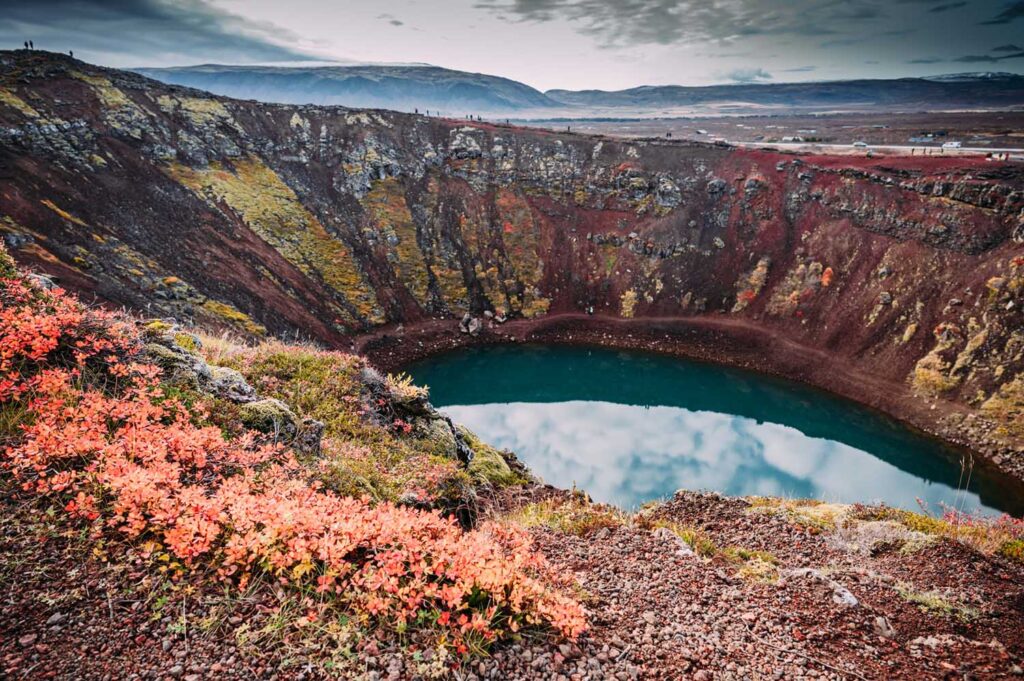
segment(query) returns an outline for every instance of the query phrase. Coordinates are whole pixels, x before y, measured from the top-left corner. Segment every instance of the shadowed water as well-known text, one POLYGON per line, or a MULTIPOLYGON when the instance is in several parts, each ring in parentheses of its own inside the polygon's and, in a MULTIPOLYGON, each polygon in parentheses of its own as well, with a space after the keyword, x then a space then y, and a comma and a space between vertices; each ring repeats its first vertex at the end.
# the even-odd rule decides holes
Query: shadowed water
POLYGON ((944 504, 966 510, 1020 514, 1024 508, 1016 490, 987 471, 963 469, 962 455, 913 432, 891 419, 852 403, 800 385, 739 370, 651 354, 594 348, 527 346, 500 346, 469 349, 432 358, 408 368, 417 383, 429 385, 433 404, 499 448, 511 449, 542 479, 560 487, 579 486, 596 499, 629 508, 671 495, 677 489, 712 490, 731 495, 773 495, 847 502, 879 502, 917 510, 921 499, 933 512, 944 504))

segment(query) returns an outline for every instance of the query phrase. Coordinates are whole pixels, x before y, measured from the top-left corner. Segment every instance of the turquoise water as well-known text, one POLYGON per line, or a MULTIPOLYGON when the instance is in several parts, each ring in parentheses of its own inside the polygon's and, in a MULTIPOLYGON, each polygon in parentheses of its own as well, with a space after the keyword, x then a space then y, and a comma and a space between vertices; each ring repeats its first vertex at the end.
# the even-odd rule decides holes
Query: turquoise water
POLYGON ((801 385, 730 368, 645 353, 581 347, 510 345, 469 349, 434 357, 407 368, 417 383, 429 385, 432 403, 495 446, 510 449, 546 482, 565 488, 574 484, 598 500, 628 508, 670 496, 678 489, 711 490, 730 495, 773 495, 841 502, 879 502, 918 511, 920 499, 934 513, 944 504, 965 510, 1022 514, 1024 503, 1017 489, 975 466, 969 477, 961 465, 963 455, 913 432, 890 418, 852 403, 801 385))

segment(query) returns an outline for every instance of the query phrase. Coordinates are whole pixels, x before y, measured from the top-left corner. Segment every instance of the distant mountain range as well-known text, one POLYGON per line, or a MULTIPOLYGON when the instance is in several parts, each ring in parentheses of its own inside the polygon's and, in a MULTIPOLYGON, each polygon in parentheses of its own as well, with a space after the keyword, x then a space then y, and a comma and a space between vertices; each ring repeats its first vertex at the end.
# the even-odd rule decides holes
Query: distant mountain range
POLYGON ((408 111, 438 111, 444 114, 524 117, 653 116, 869 110, 874 111, 911 110, 991 109, 1024 106, 1024 76, 997 72, 955 74, 927 78, 871 79, 817 82, 738 84, 706 86, 645 86, 616 91, 590 90, 576 91, 557 89, 543 92, 511 79, 426 65, 360 64, 307 67, 203 65, 188 67, 135 69, 142 74, 167 83, 189 86, 231 97, 289 104, 329 104, 408 111))
POLYGON ((925 109, 944 108, 973 108, 1010 106, 1024 104, 1024 76, 1009 74, 959 74, 938 78, 909 78, 886 80, 859 80, 787 83, 736 84, 696 87, 676 86, 645 86, 617 91, 588 90, 584 91, 550 90, 545 95, 565 104, 587 107, 615 107, 648 108, 704 105, 737 106, 786 106, 806 108, 912 107, 925 109))
POLYGON ((429 65, 359 65, 300 67, 200 65, 191 67, 134 69, 139 73, 164 82, 192 87, 235 98, 292 104, 342 105, 365 108, 380 108, 412 112, 416 110, 438 110, 451 114, 491 114, 561 106, 536 89, 511 79, 447 69, 429 65))

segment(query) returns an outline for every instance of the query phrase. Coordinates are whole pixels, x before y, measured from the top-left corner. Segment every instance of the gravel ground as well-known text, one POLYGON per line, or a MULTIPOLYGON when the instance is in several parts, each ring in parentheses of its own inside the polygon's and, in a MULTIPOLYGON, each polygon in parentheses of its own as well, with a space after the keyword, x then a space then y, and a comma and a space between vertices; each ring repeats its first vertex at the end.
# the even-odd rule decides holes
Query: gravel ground
MULTIPOLYGON (((637 519, 577 536, 538 526, 533 530, 539 550, 563 572, 575 575, 590 613, 591 631, 575 644, 525 638, 451 672, 458 679, 855 679, 1004 678, 1020 676, 1024 639, 1024 566, 985 556, 949 539, 921 539, 886 523, 857 522, 843 530, 822 528, 781 512, 752 507, 747 501, 708 494, 682 493, 637 519), (716 549, 699 556, 666 526, 690 528, 716 549)), ((245 633, 272 620, 274 588, 232 599, 184 587, 162 605, 160 577, 129 560, 104 561, 102 550, 85 559, 83 538, 62 533, 59 514, 51 521, 38 510, 6 503, 1 542, 0 677, 15 679, 274 679, 323 678, 411 679, 426 676, 431 660, 408 655, 410 642, 371 639, 343 642, 315 634, 244 644, 245 633)), ((565 492, 540 488, 518 498, 499 500, 503 511, 541 497, 565 497, 565 492)))

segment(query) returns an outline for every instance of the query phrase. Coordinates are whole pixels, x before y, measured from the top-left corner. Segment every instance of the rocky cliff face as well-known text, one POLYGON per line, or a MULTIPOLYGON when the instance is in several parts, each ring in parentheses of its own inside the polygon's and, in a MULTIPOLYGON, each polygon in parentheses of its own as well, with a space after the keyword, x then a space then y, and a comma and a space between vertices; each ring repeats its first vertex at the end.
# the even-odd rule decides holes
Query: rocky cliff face
POLYGON ((383 112, 233 101, 46 53, 0 53, 0 230, 15 258, 57 278, 63 286, 157 315, 232 328, 249 335, 297 335, 334 345, 380 325, 452 318, 452 329, 465 314, 527 318, 593 310, 595 315, 629 318, 736 318, 885 378, 898 379, 923 398, 952 400, 972 413, 987 437, 1017 451, 1024 431, 1024 168, 980 159, 805 157, 660 141, 621 141, 383 112))

